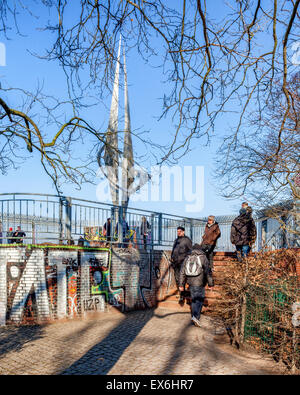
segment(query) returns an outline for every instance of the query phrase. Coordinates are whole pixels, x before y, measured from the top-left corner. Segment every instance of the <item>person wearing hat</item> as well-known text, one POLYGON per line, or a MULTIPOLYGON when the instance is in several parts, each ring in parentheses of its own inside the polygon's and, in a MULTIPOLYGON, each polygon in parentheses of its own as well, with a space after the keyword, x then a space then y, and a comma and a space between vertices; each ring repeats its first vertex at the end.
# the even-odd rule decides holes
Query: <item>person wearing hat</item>
POLYGON ((13 242, 14 241, 10 238, 13 237, 13 228, 10 227, 8 232, 6 233, 7 243, 8 244, 12 244, 13 242))
POLYGON ((233 220, 231 228, 231 243, 235 245, 236 247, 237 258, 240 263, 243 258, 248 256, 250 251, 252 247, 255 243, 257 233, 255 223, 252 217, 252 209, 249 205, 245 208, 241 208, 240 215, 233 220))
MULTIPOLYGON (((192 248, 192 242, 190 238, 185 235, 185 228, 181 226, 177 226, 177 236, 178 236, 174 242, 171 255, 171 263, 174 270, 175 279, 178 290, 179 290, 179 279, 181 266, 184 260, 191 250, 192 248)), ((179 303, 182 304, 184 303, 184 290, 180 292, 179 299, 179 303)))
POLYGON ((215 249, 218 238, 220 238, 221 234, 219 226, 215 219, 215 216, 211 215, 208 218, 202 238, 201 247, 208 259, 210 267, 210 270, 213 271, 213 263, 214 249, 215 249))

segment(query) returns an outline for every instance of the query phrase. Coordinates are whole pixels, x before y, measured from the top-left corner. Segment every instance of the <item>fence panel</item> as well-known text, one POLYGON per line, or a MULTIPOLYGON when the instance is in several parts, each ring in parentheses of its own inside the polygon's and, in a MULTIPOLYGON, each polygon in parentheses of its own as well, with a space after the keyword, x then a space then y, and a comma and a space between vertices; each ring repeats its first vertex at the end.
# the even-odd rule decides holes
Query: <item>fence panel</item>
MULTIPOLYGON (((122 216, 122 208, 110 204, 75 198, 43 194, 17 193, 0 194, 0 242, 7 243, 7 233, 10 227, 15 230, 19 225, 26 234, 24 244, 56 243, 77 242, 79 238, 84 236, 86 228, 95 228, 95 232, 101 233, 103 226, 108 218, 112 219, 113 232, 116 233, 116 221, 118 216, 122 216)), ((146 243, 154 248, 161 248, 170 249, 177 236, 177 226, 185 226, 185 234, 191 238, 194 243, 201 243, 207 219, 196 219, 128 207, 126 211, 125 219, 130 229, 130 234, 134 233, 135 243, 142 244, 144 239, 141 230, 142 218, 145 217, 151 227, 146 243)), ((270 250, 292 245, 295 236, 286 237, 281 228, 279 222, 271 218, 256 218, 257 238, 254 251, 259 251, 266 245, 270 250)), ((221 236, 217 242, 216 251, 234 251, 235 247, 231 244, 230 239, 231 224, 235 216, 217 216, 216 221, 220 224, 221 236)), ((113 239, 115 243, 122 241, 123 233, 119 232, 119 240, 113 239)), ((293 225, 293 216, 289 216, 288 222, 293 225)))

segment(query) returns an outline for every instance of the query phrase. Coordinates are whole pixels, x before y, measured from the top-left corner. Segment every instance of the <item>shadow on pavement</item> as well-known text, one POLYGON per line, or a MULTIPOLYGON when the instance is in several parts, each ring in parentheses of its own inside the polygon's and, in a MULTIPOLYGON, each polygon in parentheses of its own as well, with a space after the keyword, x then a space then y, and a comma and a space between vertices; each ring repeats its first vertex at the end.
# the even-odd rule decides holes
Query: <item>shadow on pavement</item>
POLYGON ((191 325, 190 320, 187 325, 185 325, 182 331, 181 336, 178 336, 177 341, 173 349, 173 352, 171 357, 170 357, 168 362, 164 368, 160 373, 162 375, 167 375, 171 374, 176 364, 180 363, 186 347, 186 338, 187 332, 191 325))
POLYGON ((15 351, 17 352, 21 351, 24 346, 35 340, 39 339, 43 337, 43 327, 39 325, 29 325, 31 326, 10 327, 1 329, 0 334, 0 359, 4 357, 4 354, 15 351))
POLYGON ((162 319, 168 316, 175 315, 187 315, 190 313, 185 311, 183 312, 179 312, 175 311, 171 313, 161 314, 154 314, 154 318, 155 317, 159 319, 162 319))
POLYGON ((145 325, 150 321, 154 314, 154 309, 149 310, 145 310, 143 315, 141 311, 129 312, 124 315, 124 318, 104 339, 94 346, 79 359, 67 368, 56 374, 69 375, 75 374, 76 375, 106 375, 119 359, 125 350, 138 335, 145 325))

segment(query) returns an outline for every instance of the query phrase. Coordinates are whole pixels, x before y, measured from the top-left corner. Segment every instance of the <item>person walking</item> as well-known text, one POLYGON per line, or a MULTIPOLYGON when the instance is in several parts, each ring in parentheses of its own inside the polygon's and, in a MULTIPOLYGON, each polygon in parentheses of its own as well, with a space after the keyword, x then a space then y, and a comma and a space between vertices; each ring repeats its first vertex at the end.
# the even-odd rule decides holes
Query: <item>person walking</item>
POLYGON ((185 283, 189 284, 189 288, 191 295, 191 319, 194 325, 200 327, 200 318, 204 301, 205 293, 205 287, 207 283, 209 287, 214 287, 214 282, 211 273, 208 260, 200 245, 196 243, 192 248, 191 252, 185 259, 181 267, 179 279, 179 289, 183 292, 185 283))
POLYGON ((218 224, 215 220, 215 216, 211 215, 208 218, 205 228, 204 233, 202 237, 201 248, 206 255, 208 259, 210 267, 211 273, 213 270, 213 257, 214 253, 213 252, 216 246, 217 241, 220 236, 221 236, 221 232, 218 224))
POLYGON ((145 250, 147 249, 147 239, 150 232, 151 227, 145 216, 142 216, 142 219, 140 231, 141 237, 143 241, 143 245, 145 250))
MULTIPOLYGON (((181 266, 184 260, 192 248, 192 242, 190 238, 185 235, 185 228, 180 225, 177 229, 177 237, 174 242, 171 255, 171 263, 174 270, 175 279, 178 290, 179 290, 179 279, 181 266)), ((179 303, 182 304, 184 303, 184 289, 180 292, 179 299, 179 303)))
POLYGON ((255 223, 252 217, 252 209, 249 205, 247 208, 242 208, 240 211, 240 215, 233 220, 231 227, 231 243, 236 246, 236 252, 238 261, 241 262, 243 258, 248 256, 251 249, 255 242, 257 233, 255 223))

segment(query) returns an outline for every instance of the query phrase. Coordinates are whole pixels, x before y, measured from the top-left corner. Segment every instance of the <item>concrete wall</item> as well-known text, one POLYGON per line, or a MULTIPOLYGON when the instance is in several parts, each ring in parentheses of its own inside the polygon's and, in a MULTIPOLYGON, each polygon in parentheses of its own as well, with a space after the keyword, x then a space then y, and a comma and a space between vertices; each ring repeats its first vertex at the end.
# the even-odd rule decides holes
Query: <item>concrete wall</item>
POLYGON ((46 247, 42 248, 36 247, 28 248, 16 246, 12 247, 0 247, 0 325, 15 323, 19 324, 41 322, 64 318, 71 318, 114 308, 122 311, 126 311, 156 306, 157 302, 176 291, 173 271, 169 269, 169 252, 155 251, 151 254, 147 251, 116 249, 111 251, 107 249, 87 250, 79 248, 60 248, 46 247))

